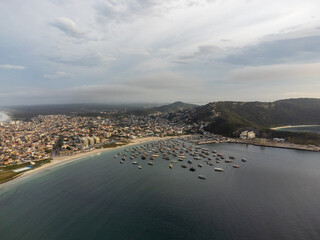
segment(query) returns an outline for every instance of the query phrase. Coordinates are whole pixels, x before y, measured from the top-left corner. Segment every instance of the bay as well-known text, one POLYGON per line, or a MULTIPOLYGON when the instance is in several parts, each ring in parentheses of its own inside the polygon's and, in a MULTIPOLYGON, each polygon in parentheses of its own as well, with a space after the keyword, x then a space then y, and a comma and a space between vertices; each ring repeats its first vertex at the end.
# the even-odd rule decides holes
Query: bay
MULTIPOLYGON (((215 172, 211 166, 204 164, 204 168, 196 168, 196 173, 180 167, 181 163, 173 164, 173 169, 168 169, 169 162, 159 158, 154 161, 155 166, 148 166, 147 161, 137 160, 142 167, 141 171, 128 160, 122 165, 113 156, 119 149, 82 159, 57 168, 46 171, 0 188, 0 239, 78 239, 221 239, 320 239, 320 159, 318 153, 226 143, 205 145, 201 146, 229 155, 235 156, 240 168, 235 170, 230 164, 220 162, 220 166, 226 170, 222 173, 215 172), (202 181, 196 177, 201 173, 208 178, 202 181), (239 160, 245 156, 248 160, 245 164, 239 160)), ((199 161, 192 160, 195 166, 199 161)))

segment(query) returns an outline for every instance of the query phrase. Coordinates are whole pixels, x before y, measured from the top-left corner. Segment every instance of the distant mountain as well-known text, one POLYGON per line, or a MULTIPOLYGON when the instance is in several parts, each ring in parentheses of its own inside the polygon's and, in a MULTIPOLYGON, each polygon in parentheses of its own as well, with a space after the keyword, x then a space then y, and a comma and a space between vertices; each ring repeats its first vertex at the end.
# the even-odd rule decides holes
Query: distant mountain
POLYGON ((105 112, 105 113, 116 112, 120 113, 120 112, 124 113, 144 109, 148 109, 154 107, 158 105, 152 104, 104 104, 86 103, 81 104, 56 104, 40 105, 18 106, 11 106, 4 109, 9 112, 10 112, 14 119, 18 119, 27 120, 33 117, 40 115, 55 115, 59 114, 68 115, 91 116, 98 116, 105 112))
POLYGON ((14 119, 18 119, 27 120, 33 117, 40 115, 53 115, 62 114, 67 115, 90 116, 97 116, 110 113, 120 114, 124 115, 127 114, 131 114, 144 115, 158 112, 167 113, 189 108, 196 106, 196 105, 179 102, 174 102, 174 103, 166 105, 159 106, 159 104, 96 104, 92 103, 74 104, 55 104, 41 105, 19 106, 14 106, 6 107, 5 110, 11 113, 14 119))
POLYGON ((197 105, 186 103, 185 103, 181 101, 178 101, 167 105, 163 105, 159 107, 154 107, 153 110, 165 113, 176 112, 174 111, 181 110, 196 107, 197 105))
POLYGON ((234 102, 230 101, 224 102, 218 102, 214 103, 216 112, 220 115, 213 120, 206 128, 210 131, 231 136, 236 131, 241 128, 248 128, 265 129, 278 126, 291 125, 314 124, 320 124, 320 99, 304 98, 297 99, 289 99, 272 102, 234 102))

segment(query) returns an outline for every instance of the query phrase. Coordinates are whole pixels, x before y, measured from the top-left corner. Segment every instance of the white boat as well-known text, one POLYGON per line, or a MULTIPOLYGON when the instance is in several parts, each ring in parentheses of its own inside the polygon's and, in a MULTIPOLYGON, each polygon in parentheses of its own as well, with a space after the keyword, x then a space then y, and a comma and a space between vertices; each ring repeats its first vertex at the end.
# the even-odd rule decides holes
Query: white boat
POLYGON ((140 169, 142 169, 142 167, 140 166, 137 167, 140 169))
POLYGON ((222 169, 224 168, 219 168, 217 167, 213 169, 216 171, 221 172, 225 171, 222 169))
POLYGON ((246 158, 242 158, 241 161, 243 162, 247 162, 247 159, 246 158))

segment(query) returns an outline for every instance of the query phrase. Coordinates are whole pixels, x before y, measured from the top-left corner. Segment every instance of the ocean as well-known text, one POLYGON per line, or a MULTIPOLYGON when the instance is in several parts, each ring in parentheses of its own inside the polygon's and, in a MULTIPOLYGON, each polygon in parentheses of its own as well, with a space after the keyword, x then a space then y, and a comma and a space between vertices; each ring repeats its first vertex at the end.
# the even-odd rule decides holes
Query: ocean
MULTIPOLYGON (((196 173, 180 167, 181 163, 173 163, 173 169, 168 169, 169 162, 160 157, 154 160, 154 166, 148 166, 147 161, 137 160, 142 167, 141 171, 127 159, 123 165, 113 157, 120 149, 88 157, 37 174, 8 185, 0 186, 0 239, 5 240, 21 239, 28 240, 41 239, 52 240, 87 239, 162 240, 201 240, 212 239, 245 240, 252 239, 267 240, 288 239, 292 240, 311 239, 320 239, 320 173, 320 153, 239 144, 229 144, 225 143, 204 145, 200 146, 229 155, 235 156, 240 168, 235 170, 230 164, 222 162, 218 164, 226 170, 222 173, 215 172, 213 167, 205 164, 202 168, 196 167, 196 173), (198 173, 207 176, 206 180, 197 179, 198 173), (239 160, 244 156, 248 160, 245 164, 239 160)), ((200 161, 192 160, 195 166, 200 161)))
POLYGON ((307 125, 305 126, 297 126, 285 127, 277 129, 275 130, 280 131, 298 132, 308 132, 320 134, 320 125, 313 125, 307 126, 307 125))

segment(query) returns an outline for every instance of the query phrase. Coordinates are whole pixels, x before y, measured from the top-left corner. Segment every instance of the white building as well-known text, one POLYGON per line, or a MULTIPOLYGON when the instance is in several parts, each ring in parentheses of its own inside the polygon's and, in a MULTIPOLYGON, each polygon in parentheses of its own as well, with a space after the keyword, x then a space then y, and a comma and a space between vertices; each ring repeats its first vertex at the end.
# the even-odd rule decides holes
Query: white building
POLYGON ((91 146, 95 144, 95 139, 90 137, 89 139, 88 137, 89 145, 91 145, 91 146))
POLYGON ((85 137, 81 139, 82 145, 86 147, 89 145, 89 142, 87 137, 85 137))
POLYGON ((243 131, 242 133, 241 131, 240 138, 243 139, 251 139, 255 138, 255 132, 253 131, 243 131))
POLYGON ((276 142, 285 142, 285 139, 283 138, 273 138, 273 141, 276 142))
POLYGON ((99 144, 100 142, 100 138, 98 137, 94 137, 95 144, 99 144))

